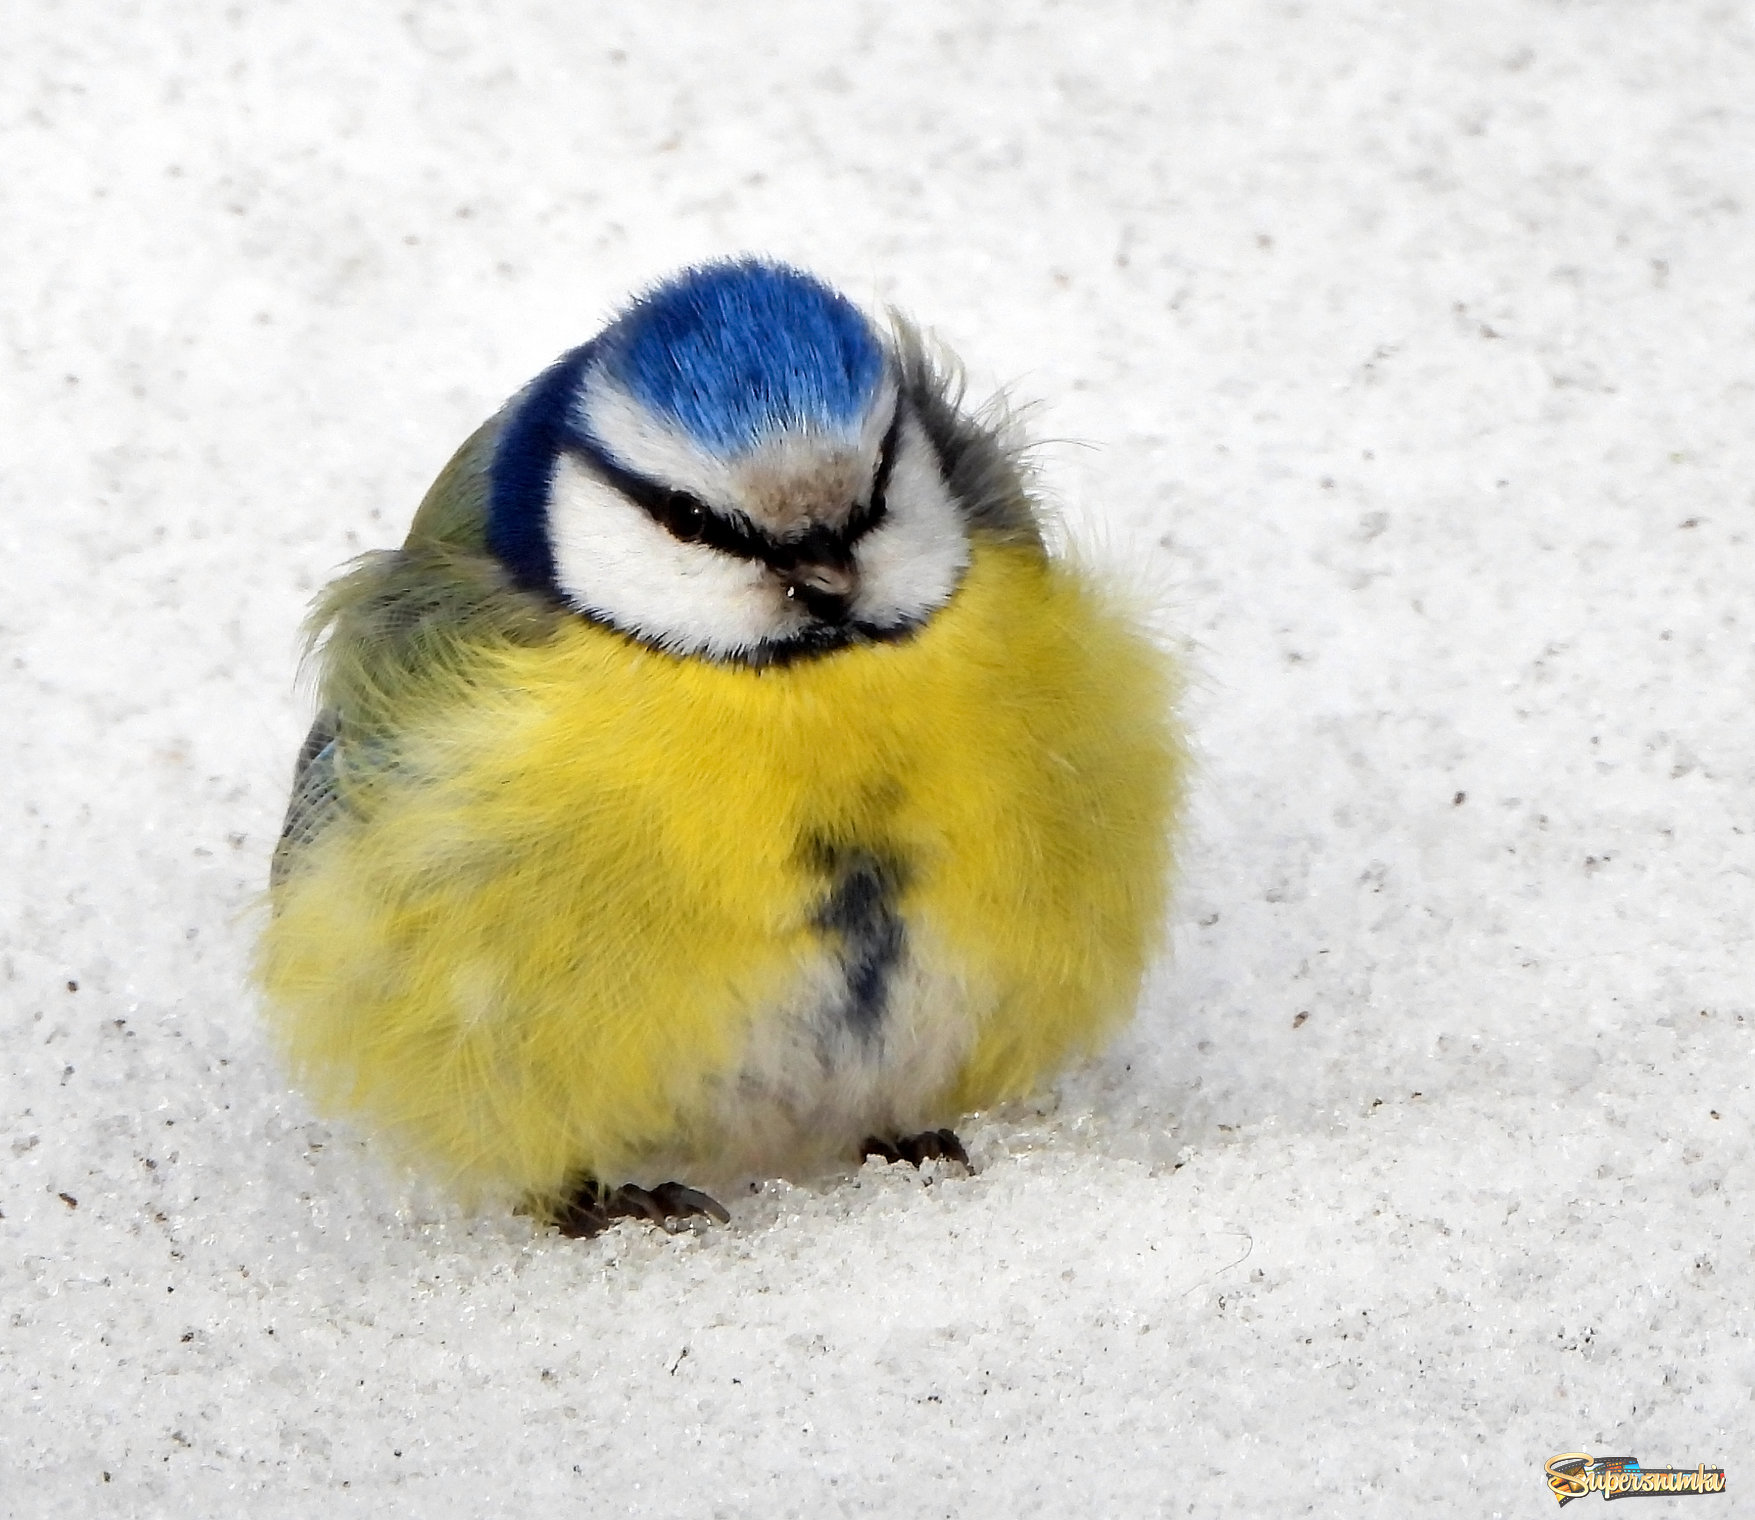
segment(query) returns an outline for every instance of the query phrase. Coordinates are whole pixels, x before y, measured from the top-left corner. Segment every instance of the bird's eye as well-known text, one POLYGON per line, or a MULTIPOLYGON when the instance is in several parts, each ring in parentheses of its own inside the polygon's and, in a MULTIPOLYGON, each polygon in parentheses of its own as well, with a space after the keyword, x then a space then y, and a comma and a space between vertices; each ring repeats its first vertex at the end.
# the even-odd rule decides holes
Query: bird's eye
POLYGON ((704 535, 707 524, 707 510, 703 503, 684 492, 669 491, 664 494, 663 507, 665 524, 673 536, 684 542, 698 542, 704 535))

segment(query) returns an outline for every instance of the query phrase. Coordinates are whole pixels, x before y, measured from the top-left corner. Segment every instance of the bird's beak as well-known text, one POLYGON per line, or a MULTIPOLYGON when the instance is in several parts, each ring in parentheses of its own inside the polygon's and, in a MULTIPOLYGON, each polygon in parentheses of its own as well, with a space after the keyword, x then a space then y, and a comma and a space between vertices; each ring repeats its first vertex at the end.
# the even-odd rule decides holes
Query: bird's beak
POLYGON ((780 570, 779 576, 787 597, 817 619, 826 623, 839 624, 847 620, 858 585, 857 571, 843 556, 830 559, 816 557, 800 559, 780 570))
POLYGON ((851 566, 817 562, 806 562, 795 566, 785 574, 784 579, 789 586, 797 588, 800 592, 849 600, 857 583, 856 574, 851 566))

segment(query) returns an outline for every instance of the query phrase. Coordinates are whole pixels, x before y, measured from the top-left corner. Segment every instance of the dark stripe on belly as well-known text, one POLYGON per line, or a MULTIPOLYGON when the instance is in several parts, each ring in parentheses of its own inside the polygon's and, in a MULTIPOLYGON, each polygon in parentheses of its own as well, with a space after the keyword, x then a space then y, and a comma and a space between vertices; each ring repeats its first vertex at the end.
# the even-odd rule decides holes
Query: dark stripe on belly
POLYGON ((890 981, 903 956, 905 927, 895 903, 902 887, 902 873, 896 863, 862 849, 849 849, 814 840, 807 851, 812 863, 832 884, 813 920, 815 927, 838 938, 846 992, 842 1015, 849 1026, 865 1035, 876 1031, 884 1014, 890 981))

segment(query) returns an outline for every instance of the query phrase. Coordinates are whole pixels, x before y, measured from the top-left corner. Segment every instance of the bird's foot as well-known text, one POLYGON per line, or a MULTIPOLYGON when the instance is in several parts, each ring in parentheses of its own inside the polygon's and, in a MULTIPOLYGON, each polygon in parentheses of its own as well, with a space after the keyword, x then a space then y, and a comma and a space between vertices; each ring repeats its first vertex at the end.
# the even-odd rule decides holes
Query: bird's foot
POLYGON ((591 1238, 622 1218, 646 1219, 672 1234, 692 1217, 709 1218, 725 1225, 731 1221, 728 1211, 710 1195, 672 1180, 649 1190, 630 1184, 613 1189, 593 1180, 578 1184, 552 1212, 552 1219, 560 1233, 570 1238, 591 1238))
POLYGON ((888 1163, 906 1162, 918 1168, 926 1161, 935 1159, 953 1161, 970 1168, 969 1158, 958 1136, 951 1129, 938 1129, 888 1141, 873 1136, 864 1141, 860 1158, 876 1156, 888 1163))

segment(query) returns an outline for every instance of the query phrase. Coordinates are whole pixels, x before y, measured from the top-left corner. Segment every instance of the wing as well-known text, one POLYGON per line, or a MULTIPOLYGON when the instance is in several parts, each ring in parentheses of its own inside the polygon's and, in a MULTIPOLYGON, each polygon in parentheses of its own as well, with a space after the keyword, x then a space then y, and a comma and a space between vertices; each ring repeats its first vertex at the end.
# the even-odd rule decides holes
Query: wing
POLYGON ((285 877, 298 850, 310 844, 343 806, 337 786, 338 715, 331 709, 318 714, 300 750, 296 766, 291 797, 271 864, 271 887, 278 886, 285 877))
POLYGON ((320 668, 321 709, 300 750, 288 809, 271 867, 271 886, 279 886, 299 854, 340 817, 368 812, 372 785, 399 767, 401 735, 414 712, 430 712, 433 693, 443 683, 455 684, 474 658, 508 643, 535 643, 551 634, 559 611, 539 596, 518 588, 485 546, 489 467, 502 422, 496 415, 465 442, 426 493, 402 548, 366 554, 321 593, 306 627, 320 668))

